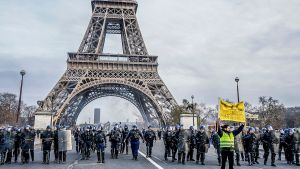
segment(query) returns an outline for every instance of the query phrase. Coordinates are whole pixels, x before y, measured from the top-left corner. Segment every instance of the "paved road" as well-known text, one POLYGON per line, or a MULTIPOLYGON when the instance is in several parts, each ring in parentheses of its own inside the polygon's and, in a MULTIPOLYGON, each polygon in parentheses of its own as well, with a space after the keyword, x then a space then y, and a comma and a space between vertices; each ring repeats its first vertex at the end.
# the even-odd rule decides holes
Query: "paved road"
MULTIPOLYGON (((163 161, 163 155, 164 149, 162 141, 158 141, 155 145, 152 159, 147 159, 142 156, 145 154, 145 146, 143 143, 141 146, 139 160, 134 162, 131 155, 121 155, 119 159, 110 159, 109 147, 107 150, 106 157, 106 164, 96 164, 96 156, 97 155, 93 154, 91 159, 87 161, 78 161, 79 157, 75 151, 68 152, 68 162, 65 164, 56 164, 53 162, 49 165, 45 165, 41 164, 42 159, 42 155, 39 149, 36 150, 36 161, 27 165, 14 164, 8 165, 0 166, 0 168, 11 169, 20 169, 18 168, 27 169, 39 169, 43 168, 52 169, 96 169, 100 168, 111 169, 153 169, 157 168, 162 169, 180 169, 184 168, 191 169, 201 168, 212 169, 218 169, 220 168, 217 164, 216 156, 212 147, 207 155, 206 162, 206 166, 197 165, 193 162, 189 162, 184 166, 180 164, 174 163, 170 161, 163 161)), ((245 169, 249 168, 254 169, 274 169, 270 166, 265 166, 261 164, 255 166, 249 167, 246 162, 242 162, 242 167, 234 167, 236 168, 245 169)), ((293 169, 300 168, 296 166, 290 166, 286 165, 284 161, 277 161, 277 168, 293 169)), ((53 154, 51 154, 51 161, 53 161, 53 154)), ((263 163, 262 159, 260 159, 259 163, 263 163)))

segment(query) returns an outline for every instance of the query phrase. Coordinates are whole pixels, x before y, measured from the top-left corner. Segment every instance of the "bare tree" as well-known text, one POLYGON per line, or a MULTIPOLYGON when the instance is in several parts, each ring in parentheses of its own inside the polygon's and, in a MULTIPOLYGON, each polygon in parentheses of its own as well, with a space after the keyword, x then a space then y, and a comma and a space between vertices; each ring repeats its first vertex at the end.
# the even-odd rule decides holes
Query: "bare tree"
POLYGON ((37 107, 35 106, 30 106, 24 105, 24 106, 21 116, 22 121, 21 122, 22 125, 33 125, 34 121, 34 112, 36 111, 37 107))
POLYGON ((17 114, 17 111, 18 103, 16 98, 17 96, 13 94, 7 93, 0 93, 0 124, 3 125, 11 125, 15 124, 15 118, 17 114))
POLYGON ((271 125, 275 128, 278 129, 284 127, 285 125, 284 121, 285 119, 286 110, 283 104, 280 104, 279 100, 274 99, 271 97, 261 96, 263 97, 259 97, 259 105, 258 107, 260 123, 260 127, 264 127, 267 125, 271 125))
POLYGON ((214 108, 210 107, 203 103, 199 104, 197 104, 196 111, 196 113, 199 118, 199 124, 203 125, 207 125, 208 123, 216 120, 217 118, 217 114, 218 116, 217 110, 214 108))

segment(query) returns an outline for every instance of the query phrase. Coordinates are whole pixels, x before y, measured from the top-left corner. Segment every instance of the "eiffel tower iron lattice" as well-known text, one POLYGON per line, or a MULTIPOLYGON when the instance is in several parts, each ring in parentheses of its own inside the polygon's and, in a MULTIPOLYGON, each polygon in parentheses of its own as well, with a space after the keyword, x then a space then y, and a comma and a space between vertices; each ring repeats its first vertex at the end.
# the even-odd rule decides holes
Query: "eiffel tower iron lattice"
POLYGON ((136 14, 138 5, 136 1, 132 0, 92 0, 92 16, 86 32, 77 53, 68 53, 67 69, 61 78, 48 95, 44 101, 38 101, 39 106, 38 111, 45 112, 55 112, 53 119, 53 124, 58 124, 71 126, 75 125, 78 117, 83 108, 91 102, 99 98, 109 96, 116 96, 127 100, 137 107, 146 123, 156 126, 165 124, 172 118, 170 115, 171 110, 177 103, 160 77, 158 73, 158 67, 157 56, 149 55, 147 50, 137 21, 136 14), (107 54, 103 53, 106 34, 121 34, 123 54, 107 54))

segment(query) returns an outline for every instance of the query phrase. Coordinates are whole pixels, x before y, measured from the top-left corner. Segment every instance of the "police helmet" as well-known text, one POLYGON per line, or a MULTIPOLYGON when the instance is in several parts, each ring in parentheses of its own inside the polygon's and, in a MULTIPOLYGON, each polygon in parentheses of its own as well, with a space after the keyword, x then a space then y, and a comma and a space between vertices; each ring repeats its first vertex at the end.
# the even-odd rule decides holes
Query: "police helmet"
POLYGON ((266 127, 268 131, 273 131, 273 127, 270 125, 269 125, 266 127))

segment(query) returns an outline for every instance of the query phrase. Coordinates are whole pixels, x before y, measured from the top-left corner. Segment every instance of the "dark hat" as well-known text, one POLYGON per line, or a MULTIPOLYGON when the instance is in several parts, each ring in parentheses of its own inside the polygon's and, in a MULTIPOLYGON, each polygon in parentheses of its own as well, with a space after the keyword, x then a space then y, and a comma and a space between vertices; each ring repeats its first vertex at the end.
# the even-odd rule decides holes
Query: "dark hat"
POLYGON ((226 124, 222 126, 222 129, 228 128, 230 126, 226 124))

